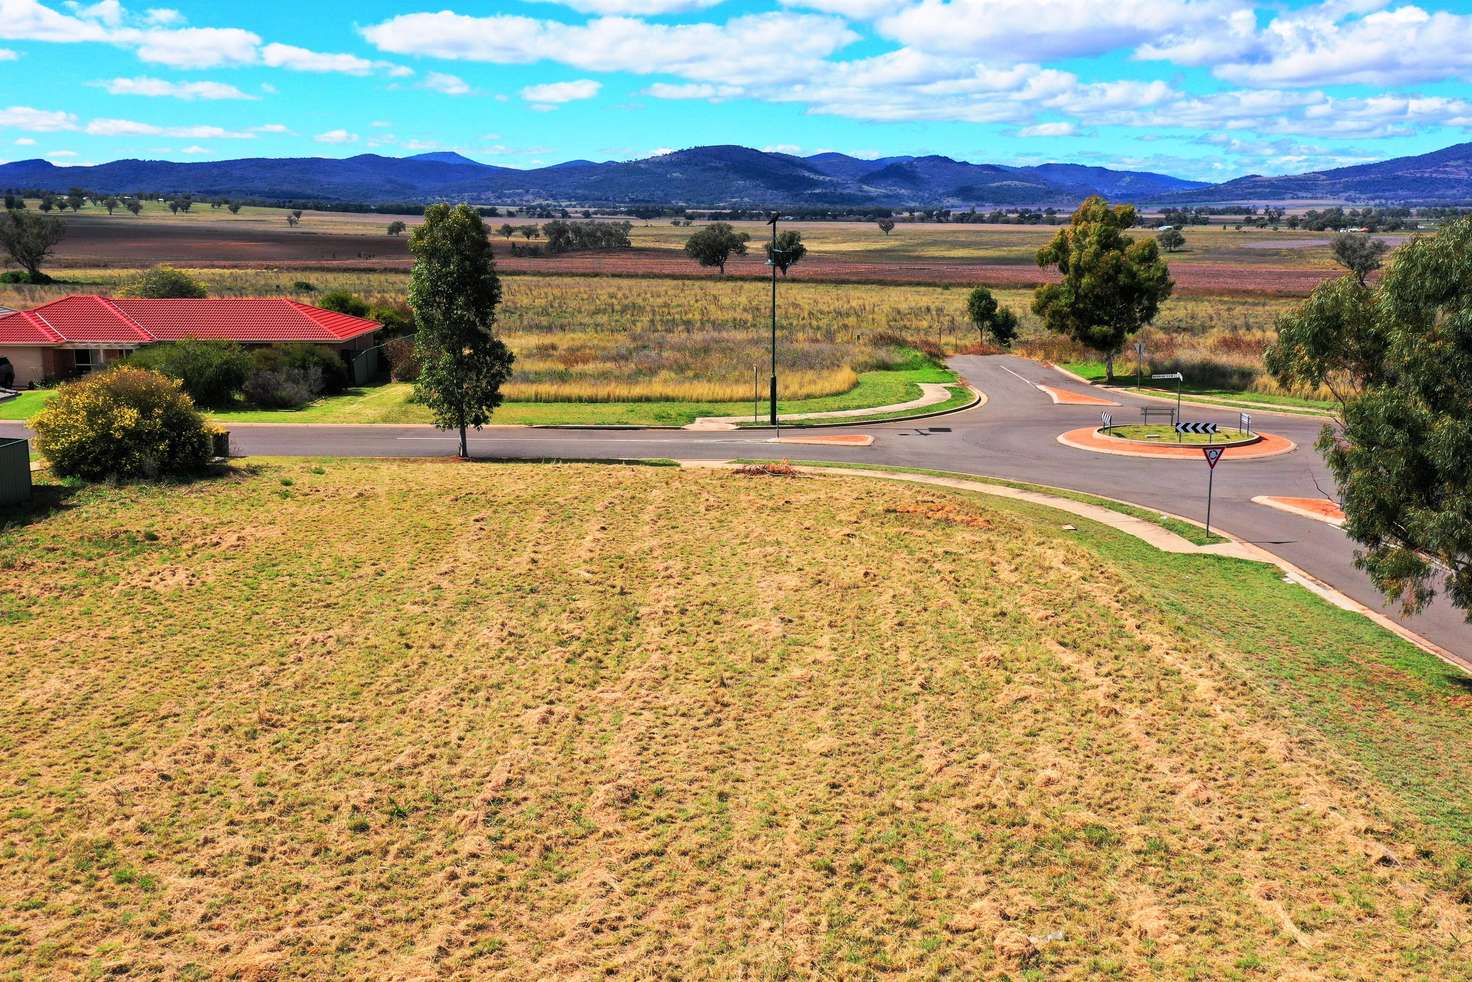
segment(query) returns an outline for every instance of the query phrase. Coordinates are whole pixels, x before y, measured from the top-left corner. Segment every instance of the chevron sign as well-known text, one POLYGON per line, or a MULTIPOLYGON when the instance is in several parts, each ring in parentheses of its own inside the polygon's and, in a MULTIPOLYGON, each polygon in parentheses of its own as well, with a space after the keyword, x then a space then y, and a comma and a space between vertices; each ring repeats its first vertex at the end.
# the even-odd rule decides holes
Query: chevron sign
POLYGON ((1212 434, 1218 432, 1218 426, 1214 423, 1192 422, 1183 422, 1175 425, 1175 431, 1179 433, 1212 434))

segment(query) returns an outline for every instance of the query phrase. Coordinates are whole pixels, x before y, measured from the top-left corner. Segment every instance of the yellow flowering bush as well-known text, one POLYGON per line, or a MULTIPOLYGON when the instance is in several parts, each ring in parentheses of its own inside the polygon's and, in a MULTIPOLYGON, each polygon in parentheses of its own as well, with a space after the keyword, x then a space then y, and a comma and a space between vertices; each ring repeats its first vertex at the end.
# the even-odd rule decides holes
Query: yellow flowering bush
POLYGON ((123 366, 62 386, 48 406, 28 424, 36 433, 36 447, 58 474, 91 480, 153 478, 197 472, 209 459, 212 446, 212 430, 177 380, 149 370, 123 366))

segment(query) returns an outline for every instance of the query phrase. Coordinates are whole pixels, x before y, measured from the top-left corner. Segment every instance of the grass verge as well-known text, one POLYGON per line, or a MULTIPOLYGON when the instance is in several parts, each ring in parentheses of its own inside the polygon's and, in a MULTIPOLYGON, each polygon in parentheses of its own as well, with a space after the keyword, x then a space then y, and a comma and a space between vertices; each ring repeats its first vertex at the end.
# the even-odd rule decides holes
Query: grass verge
POLYGON ((0 818, 3 969, 18 976, 471 977, 607 974, 743 977, 1455 977, 1467 966, 1467 916, 1457 871, 1472 836, 1465 679, 1357 616, 1336 609, 1256 563, 1166 554, 1087 520, 1065 533, 1051 509, 939 489, 833 478, 781 482, 664 468, 304 460, 274 461, 191 486, 81 489, 62 511, 1 535, 0 668, 0 818))
MULTIPOLYGON (((1193 386, 1187 381, 1180 390, 1189 400, 1234 408, 1259 408, 1326 416, 1338 408, 1330 402, 1273 393, 1263 393, 1247 390, 1230 390, 1193 386)), ((1103 362, 1062 362, 1059 367, 1093 384, 1104 385, 1107 376, 1103 362)), ((1128 392, 1170 398, 1174 398, 1177 394, 1173 388, 1138 387, 1133 384, 1134 375, 1117 369, 1115 388, 1128 392)))

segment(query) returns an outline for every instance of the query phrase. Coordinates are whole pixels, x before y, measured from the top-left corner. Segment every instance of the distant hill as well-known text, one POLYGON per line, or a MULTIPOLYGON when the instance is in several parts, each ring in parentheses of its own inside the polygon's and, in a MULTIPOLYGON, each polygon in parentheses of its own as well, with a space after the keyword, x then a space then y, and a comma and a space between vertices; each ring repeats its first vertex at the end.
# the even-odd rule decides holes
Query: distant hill
POLYGON ((466 165, 479 167, 488 166, 452 151, 436 151, 423 153, 404 158, 405 160, 426 161, 459 165, 466 165))
POLYGON ((1313 200, 1365 203, 1407 204, 1472 203, 1472 143, 1463 143, 1425 154, 1290 176, 1273 177, 1250 175, 1220 184, 1169 195, 1169 200, 1183 203, 1214 203, 1313 200))
POLYGON ((573 160, 526 170, 483 164, 455 152, 439 151, 402 158, 366 154, 348 158, 257 158, 211 162, 124 160, 89 167, 61 167, 40 159, 0 165, 0 188, 64 191, 77 186, 100 193, 158 193, 279 200, 379 203, 460 200, 489 204, 541 202, 575 204, 816 208, 919 207, 954 209, 1027 206, 1068 208, 1091 194, 1142 201, 1211 189, 1206 185, 1165 175, 1059 163, 1022 167, 960 161, 942 156, 896 156, 867 160, 833 152, 804 157, 728 145, 691 148, 631 162, 573 160))

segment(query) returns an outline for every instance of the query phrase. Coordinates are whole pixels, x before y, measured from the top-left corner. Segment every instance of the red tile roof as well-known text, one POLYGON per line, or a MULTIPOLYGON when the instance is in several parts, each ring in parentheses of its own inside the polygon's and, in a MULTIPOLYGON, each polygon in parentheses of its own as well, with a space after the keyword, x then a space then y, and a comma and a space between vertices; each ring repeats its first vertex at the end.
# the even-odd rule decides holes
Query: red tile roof
POLYGON ((92 296, 69 296, 31 310, 0 316, 0 344, 54 345, 63 343, 138 344, 187 338, 225 339, 249 343, 291 342, 340 343, 377 331, 381 325, 372 321, 326 310, 283 298, 241 299, 114 299, 92 296))

